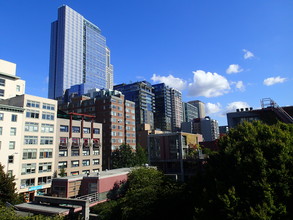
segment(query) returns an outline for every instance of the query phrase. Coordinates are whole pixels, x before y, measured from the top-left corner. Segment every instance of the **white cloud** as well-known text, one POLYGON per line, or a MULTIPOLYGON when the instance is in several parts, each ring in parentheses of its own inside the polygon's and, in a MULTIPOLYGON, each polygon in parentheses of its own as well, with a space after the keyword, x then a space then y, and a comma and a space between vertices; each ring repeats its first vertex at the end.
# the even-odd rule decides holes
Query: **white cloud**
POLYGON ((221 104, 219 103, 214 103, 216 104, 210 103, 206 103, 205 106, 206 114, 213 114, 217 113, 221 111, 221 104))
POLYGON ((186 81, 182 79, 174 77, 173 75, 165 76, 158 76, 155 74, 154 73, 151 79, 154 83, 158 82, 159 83, 164 83, 169 86, 178 90, 182 90, 185 89, 186 85, 186 81))
POLYGON ((238 81, 236 82, 231 82, 231 85, 235 85, 235 88, 238 89, 238 90, 243 92, 244 90, 245 92, 245 86, 243 82, 244 81, 238 81))
POLYGON ((232 64, 230 65, 229 65, 228 69, 226 71, 227 74, 238 73, 243 71, 243 69, 237 64, 232 64))
POLYGON ((226 112, 232 112, 236 111, 236 109, 244 108, 248 108, 250 107, 248 103, 240 101, 236 101, 236 102, 229 103, 226 108, 226 112))
POLYGON ((243 49, 244 55, 243 54, 244 59, 249 59, 254 57, 254 54, 252 52, 245 49, 243 49))
POLYGON ((230 86, 227 79, 224 77, 216 73, 207 72, 200 70, 198 70, 193 72, 194 75, 193 82, 188 84, 188 95, 190 96, 194 96, 215 97, 220 96, 222 95, 229 92, 230 88, 230 86))
POLYGON ((286 81, 286 78, 282 78, 279 76, 275 77, 271 77, 264 80, 263 83, 264 85, 269 86, 279 83, 282 83, 286 81))

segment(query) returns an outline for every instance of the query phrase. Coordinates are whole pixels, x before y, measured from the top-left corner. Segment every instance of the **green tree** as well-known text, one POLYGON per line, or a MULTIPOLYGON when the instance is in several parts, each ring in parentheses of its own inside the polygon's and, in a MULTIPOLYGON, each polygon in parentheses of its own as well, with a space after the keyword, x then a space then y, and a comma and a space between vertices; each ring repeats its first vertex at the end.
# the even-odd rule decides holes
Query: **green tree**
POLYGON ((63 165, 60 170, 59 176, 61 177, 65 177, 66 175, 66 170, 63 165))
POLYGON ((91 211, 99 214, 100 219, 180 219, 191 219, 193 213, 192 204, 190 201, 191 194, 185 191, 185 185, 173 181, 165 177, 163 173, 153 168, 147 168, 141 167, 133 170, 130 174, 126 184, 116 184, 111 192, 111 196, 116 195, 122 190, 126 190, 118 198, 114 197, 115 200, 111 200, 103 204, 98 205, 91 211), (180 211, 174 211, 177 210, 184 210, 184 212, 180 211), (190 209, 186 210, 187 206, 190 209))
POLYGON ((271 126, 263 124, 259 122, 243 123, 235 129, 231 129, 228 135, 220 139, 219 144, 220 150, 218 154, 210 155, 205 172, 198 175, 195 182, 195 200, 195 219, 293 219, 292 212, 293 160, 293 125, 288 125, 280 123, 271 126))
POLYGON ((145 149, 139 145, 136 147, 135 158, 135 165, 141 166, 148 163, 148 158, 147 153, 145 149))
POLYGON ((126 167, 130 167, 135 166, 135 154, 133 151, 133 150, 129 144, 122 144, 119 148, 113 152, 111 156, 112 166, 113 169, 126 167))
POLYGON ((5 204, 5 202, 8 202, 13 204, 17 203, 17 202, 19 198, 17 193, 16 192, 16 185, 14 181, 14 176, 10 177, 8 174, 4 172, 4 166, 0 164, 0 206, 1 204, 5 204))

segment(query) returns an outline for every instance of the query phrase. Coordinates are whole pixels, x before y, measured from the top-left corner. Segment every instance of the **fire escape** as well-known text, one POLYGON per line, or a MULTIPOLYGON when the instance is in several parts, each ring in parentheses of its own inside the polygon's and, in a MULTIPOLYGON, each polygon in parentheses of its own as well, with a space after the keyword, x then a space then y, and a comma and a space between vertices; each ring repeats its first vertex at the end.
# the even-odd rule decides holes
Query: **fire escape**
POLYGON ((278 106, 278 104, 270 98, 263 98, 261 101, 261 105, 263 109, 265 108, 269 108, 276 113, 279 118, 285 123, 293 123, 293 119, 282 107, 278 106))

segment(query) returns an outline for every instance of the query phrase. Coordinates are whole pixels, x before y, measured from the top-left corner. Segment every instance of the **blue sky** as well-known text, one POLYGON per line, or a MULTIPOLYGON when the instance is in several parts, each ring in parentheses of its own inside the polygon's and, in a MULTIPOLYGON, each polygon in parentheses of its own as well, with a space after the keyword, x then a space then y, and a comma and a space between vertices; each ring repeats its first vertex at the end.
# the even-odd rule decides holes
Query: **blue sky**
POLYGON ((260 99, 269 97, 273 99, 281 106, 292 105, 293 95, 292 89, 293 69, 293 0, 287 0, 147 0, 62 0, 0 0, 0 58, 17 64, 17 75, 26 81, 26 93, 43 97, 47 97, 50 38, 50 28, 51 22, 57 19, 57 8, 63 4, 67 4, 86 18, 101 28, 111 50, 111 61, 114 66, 114 82, 118 84, 146 80, 152 83, 164 82, 182 91, 183 101, 200 100, 206 103, 206 109, 211 117, 217 119, 220 125, 226 125, 225 112, 232 111, 236 108, 250 106, 254 108, 260 108, 260 99))

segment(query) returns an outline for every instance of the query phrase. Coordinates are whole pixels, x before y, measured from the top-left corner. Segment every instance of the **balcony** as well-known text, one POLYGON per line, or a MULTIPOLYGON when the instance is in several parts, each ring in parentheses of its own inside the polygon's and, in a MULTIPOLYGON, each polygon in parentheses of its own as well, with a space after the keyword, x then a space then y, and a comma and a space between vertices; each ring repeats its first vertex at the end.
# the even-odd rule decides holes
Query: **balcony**
POLYGON ((59 145, 59 149, 67 149, 68 145, 68 143, 64 142, 60 142, 59 145))
POLYGON ((80 143, 72 142, 72 148, 79 148, 80 147, 80 143))

